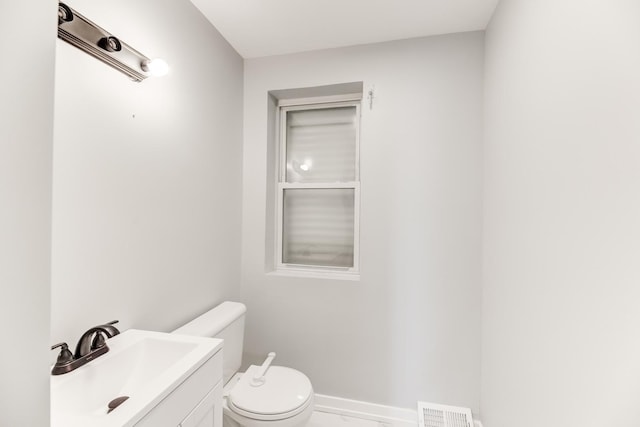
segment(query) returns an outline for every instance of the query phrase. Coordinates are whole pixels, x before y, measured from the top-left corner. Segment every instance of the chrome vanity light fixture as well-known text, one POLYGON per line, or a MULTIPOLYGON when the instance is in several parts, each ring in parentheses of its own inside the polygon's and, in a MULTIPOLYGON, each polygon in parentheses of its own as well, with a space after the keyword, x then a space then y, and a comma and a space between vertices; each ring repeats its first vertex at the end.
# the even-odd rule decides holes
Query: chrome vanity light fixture
POLYGON ((117 38, 62 2, 59 2, 58 15, 58 37, 123 73, 135 81, 139 82, 150 76, 165 75, 168 71, 168 65, 162 60, 157 59, 152 60, 117 38))

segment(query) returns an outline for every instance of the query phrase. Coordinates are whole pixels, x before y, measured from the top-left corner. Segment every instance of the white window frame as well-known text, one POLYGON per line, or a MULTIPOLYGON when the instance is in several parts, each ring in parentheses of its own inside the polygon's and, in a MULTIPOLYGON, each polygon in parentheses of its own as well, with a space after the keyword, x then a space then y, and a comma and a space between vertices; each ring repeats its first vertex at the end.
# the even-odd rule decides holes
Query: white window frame
POLYGON ((298 99, 280 100, 278 104, 278 114, 277 119, 279 123, 277 136, 278 140, 277 189, 276 239, 275 262, 277 274, 286 275, 351 280, 359 280, 360 262, 360 157, 361 95, 354 94, 336 96, 298 99), (284 192, 288 189, 354 189, 354 260, 353 267, 339 267, 295 264, 288 264, 283 262, 283 214, 284 192), (337 107, 356 107, 355 166, 355 180, 348 182, 314 183, 286 183, 286 142, 287 111, 302 111, 316 109, 336 108, 337 107))

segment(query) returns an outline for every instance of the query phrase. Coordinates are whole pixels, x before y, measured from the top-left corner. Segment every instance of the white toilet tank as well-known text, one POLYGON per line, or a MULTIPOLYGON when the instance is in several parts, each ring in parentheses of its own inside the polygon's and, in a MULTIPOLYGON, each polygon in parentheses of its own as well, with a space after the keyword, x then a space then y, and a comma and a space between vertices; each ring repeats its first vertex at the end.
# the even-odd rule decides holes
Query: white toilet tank
POLYGON ((196 336, 217 338, 224 339, 223 356, 223 378, 225 384, 240 368, 242 361, 244 330, 244 323, 246 310, 246 306, 241 303, 227 301, 222 303, 172 332, 178 334, 196 336))

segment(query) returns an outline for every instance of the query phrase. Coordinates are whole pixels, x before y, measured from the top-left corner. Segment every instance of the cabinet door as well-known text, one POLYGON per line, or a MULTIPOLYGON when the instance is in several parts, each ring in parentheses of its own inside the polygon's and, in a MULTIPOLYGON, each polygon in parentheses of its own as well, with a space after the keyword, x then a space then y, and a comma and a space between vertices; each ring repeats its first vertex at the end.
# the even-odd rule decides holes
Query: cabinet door
MULTIPOLYGON (((145 415, 135 426, 140 427, 173 427, 180 426, 206 399, 210 398, 209 394, 222 384, 222 354, 221 350, 197 370, 145 415)), ((199 424, 186 424, 195 426, 199 424)))
POLYGON ((180 424, 179 427, 222 427, 222 386, 220 381, 217 386, 212 389, 189 414, 180 424))

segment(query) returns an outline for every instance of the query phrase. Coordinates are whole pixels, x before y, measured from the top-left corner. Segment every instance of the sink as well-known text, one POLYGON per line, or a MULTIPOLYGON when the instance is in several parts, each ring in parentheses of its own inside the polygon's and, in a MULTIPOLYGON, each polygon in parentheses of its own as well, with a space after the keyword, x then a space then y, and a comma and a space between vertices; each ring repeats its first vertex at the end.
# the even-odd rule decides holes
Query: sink
POLYGON ((222 348, 222 340, 210 338, 195 337, 130 329, 106 341, 111 351, 87 364, 67 374, 51 377, 51 427, 71 427, 132 426, 168 395, 187 378, 222 348), (109 402, 128 396, 123 402, 109 413, 109 402))

